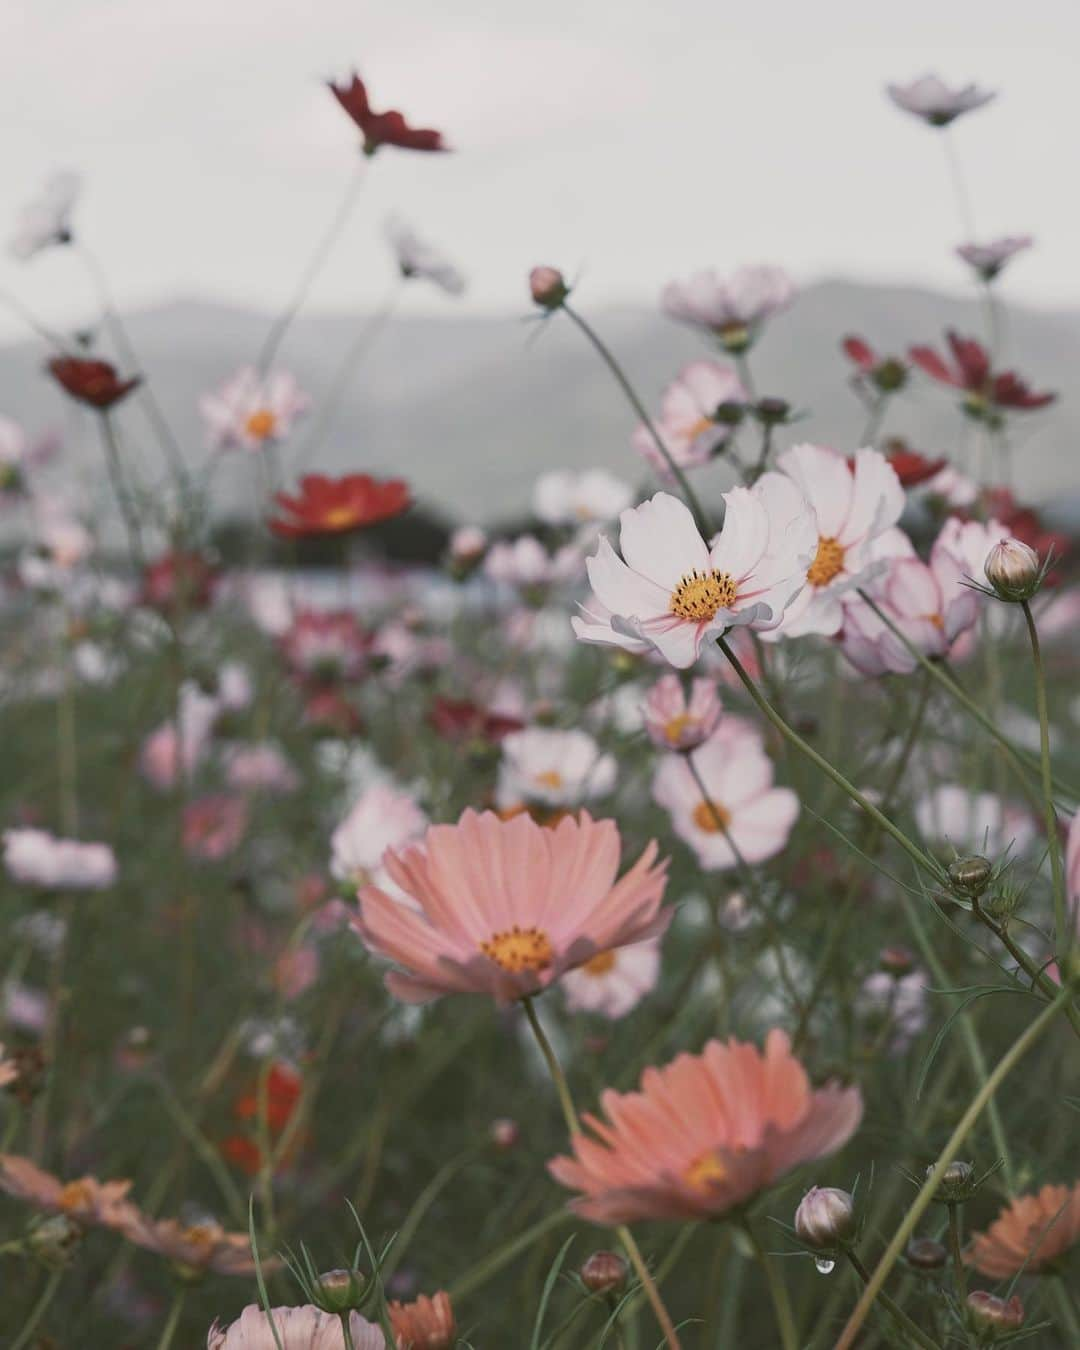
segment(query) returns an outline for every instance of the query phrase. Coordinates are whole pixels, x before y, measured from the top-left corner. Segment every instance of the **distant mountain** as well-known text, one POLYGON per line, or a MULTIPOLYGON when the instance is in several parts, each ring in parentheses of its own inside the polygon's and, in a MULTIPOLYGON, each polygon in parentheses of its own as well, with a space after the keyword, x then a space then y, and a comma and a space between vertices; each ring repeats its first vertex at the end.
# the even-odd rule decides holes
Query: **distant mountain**
MULTIPOLYGON (((391 319, 360 362, 330 434, 310 463, 330 472, 363 469, 406 476, 426 503, 450 516, 486 521, 527 510, 531 484, 545 468, 600 465, 644 481, 644 468, 628 444, 635 417, 594 355, 569 323, 526 324, 521 317, 409 317, 391 319)), ((857 446, 865 414, 846 383, 850 370, 838 347, 843 334, 861 333, 884 353, 900 353, 913 341, 940 343, 945 327, 980 334, 983 320, 977 304, 923 290, 826 281, 804 290, 791 311, 775 322, 752 355, 758 392, 781 395, 808 413, 803 423, 783 431, 779 444, 807 438, 844 447, 857 446)), ((212 304, 181 302, 131 314, 125 321, 142 367, 193 463, 206 458, 196 399, 256 352, 268 326, 268 316, 212 304)), ((1004 346, 1011 362, 1037 386, 1066 392, 1049 411, 1018 417, 1013 477, 1020 496, 1069 508, 1080 499, 1080 402, 1068 394, 1080 368, 1080 314, 1011 309, 1004 346)), ((85 466, 88 488, 101 484, 101 459, 87 418, 65 402, 40 371, 45 349, 32 341, 0 349, 0 412, 32 427, 67 423, 71 459, 85 466)), ((684 362, 709 353, 697 335, 652 311, 627 308, 590 315, 651 406, 684 362)), ((949 454, 961 467, 975 445, 975 429, 959 415, 951 393, 919 377, 897 402, 886 429, 907 435, 917 448, 949 454)), ((319 402, 344 351, 368 319, 314 315, 296 320, 280 357, 319 402)), ((249 456, 231 454, 215 481, 224 514, 250 509, 255 480, 249 456)), ((127 440, 142 456, 159 455, 139 408, 123 409, 127 440)), ((706 491, 722 491, 726 470, 709 468, 706 491)), ((285 453, 285 476, 295 471, 296 446, 285 453)))

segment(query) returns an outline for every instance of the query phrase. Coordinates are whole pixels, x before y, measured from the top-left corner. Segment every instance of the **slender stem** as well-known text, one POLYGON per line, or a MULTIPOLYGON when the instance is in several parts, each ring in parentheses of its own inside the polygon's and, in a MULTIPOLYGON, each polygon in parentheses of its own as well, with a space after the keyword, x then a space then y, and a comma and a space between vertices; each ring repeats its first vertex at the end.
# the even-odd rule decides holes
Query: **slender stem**
POLYGON ((950 1203, 947 1207, 948 1213, 948 1227, 949 1249, 951 1257, 954 1291, 958 1306, 962 1308, 965 1303, 967 1291, 967 1281, 962 1252, 962 1235, 961 1231, 962 1205, 950 1203))
POLYGON ((344 1343, 346 1350, 355 1350, 355 1345, 351 1330, 351 1311, 346 1311, 339 1314, 342 1328, 344 1343))
POLYGON ((1072 992, 1067 986, 1061 990, 1057 998, 1036 1017, 1000 1061, 970 1104, 929 1172, 927 1179, 878 1263, 864 1291, 836 1343, 834 1350, 851 1350, 857 1335, 893 1266, 901 1254, 910 1236, 933 1199, 948 1163, 952 1161, 989 1100, 1011 1071, 1047 1029, 1072 992))
POLYGON ((649 433, 670 473, 677 483, 703 534, 708 539, 714 532, 714 528, 683 471, 675 461, 655 426, 643 402, 639 397, 613 354, 589 323, 571 306, 564 301, 562 309, 583 334, 604 362, 649 433))
MULTIPOLYGON (((882 1291, 877 1299, 907 1335, 926 1350, 939 1350, 937 1343, 924 1333, 893 1299, 882 1291)), ((845 1253, 851 1265, 865 1285, 869 1282, 870 1276, 854 1249, 846 1248, 845 1253)))
POLYGON ((101 427, 107 467, 113 494, 125 525, 132 562, 140 568, 145 560, 140 524, 125 481, 120 452, 115 430, 110 413, 106 410, 101 412, 99 420, 101 427))
POLYGON ((645 1292, 670 1350, 681 1350, 681 1343, 654 1279, 645 1262, 637 1242, 627 1225, 618 1225, 615 1231, 645 1292))
POLYGON ((974 216, 969 193, 951 130, 946 127, 941 132, 949 174, 951 180, 962 227, 966 234, 968 241, 974 242, 976 238, 974 216))
POLYGON ((768 1256, 749 1219, 745 1219, 743 1225, 768 1284, 783 1350, 799 1350, 800 1342, 786 1285, 768 1256))
POLYGON ((758 396, 755 382, 750 365, 747 353, 743 350, 734 354, 734 361, 739 379, 746 391, 751 401, 756 401, 758 396))
POLYGON ((1049 721, 1044 667, 1036 624, 1028 601, 1022 601, 1021 606, 1029 633, 1035 677, 1036 704, 1040 728, 1040 758, 1045 826, 1051 866, 1056 935, 1056 950, 1059 958, 1063 958, 1071 944, 1067 921, 1067 906, 1056 811, 1053 796, 1053 780, 1049 740, 1049 721))
POLYGON ((890 820, 843 775, 792 728, 778 713, 756 687, 724 637, 719 637, 718 644, 756 705, 777 730, 796 748, 813 763, 905 850, 917 865, 938 882, 943 879, 940 869, 903 831, 890 820))
POLYGON ((1070 1290, 1064 1276, 1059 1276, 1052 1281, 1058 1305, 1072 1344, 1080 1346, 1080 1320, 1070 1290))
POLYGON ((43 1292, 31 1312, 19 1335, 8 1350, 23 1350, 30 1345, 35 1332, 51 1303, 63 1274, 63 1270, 57 1270, 51 1274, 43 1292))
POLYGON ((448 1290, 451 1301, 456 1303, 491 1279, 521 1252, 533 1246, 536 1241, 553 1229, 570 1220, 573 1216, 568 1210, 560 1209, 538 1221, 509 1242, 501 1242, 490 1254, 475 1265, 448 1290))
POLYGON ((168 1318, 157 1346, 157 1350, 169 1350, 175 1333, 179 1324, 187 1294, 187 1288, 180 1287, 175 1294, 168 1318))

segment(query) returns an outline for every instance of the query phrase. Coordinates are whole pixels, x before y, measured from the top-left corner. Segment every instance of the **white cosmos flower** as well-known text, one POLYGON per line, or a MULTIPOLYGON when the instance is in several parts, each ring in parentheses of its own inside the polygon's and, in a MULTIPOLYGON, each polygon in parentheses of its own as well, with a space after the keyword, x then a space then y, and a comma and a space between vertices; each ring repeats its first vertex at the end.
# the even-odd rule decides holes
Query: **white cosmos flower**
POLYGON ((533 495, 533 509, 539 519, 550 525, 574 525, 609 521, 630 505, 633 495, 630 486, 606 470, 594 469, 579 474, 571 470, 558 470, 543 474, 536 482, 533 495))
MULTIPOLYGON (((664 391, 659 418, 653 424, 672 461, 680 468, 691 468, 708 462, 730 438, 733 428, 730 423, 715 420, 717 411, 724 404, 745 404, 750 399, 747 390, 730 364, 712 360, 699 360, 687 365, 664 391)), ((670 478, 670 470, 648 426, 642 423, 634 430, 632 441, 634 448, 660 473, 670 478)))
POLYGON ((713 269, 699 270, 684 281, 667 283, 661 294, 661 307, 668 316, 713 333, 728 347, 735 351, 749 345, 767 319, 788 306, 794 297, 795 288, 788 274, 779 267, 767 265, 742 266, 728 277, 722 277, 713 269))
POLYGON ((493 581, 526 589, 551 585, 572 579, 580 570, 581 554, 573 544, 566 545, 552 554, 533 535, 523 535, 511 541, 501 540, 491 546, 484 560, 484 572, 493 581))
POLYGON ((252 365, 238 369, 215 393, 205 394, 199 399, 199 408, 206 424, 211 445, 219 448, 238 447, 252 452, 288 437, 294 423, 310 407, 310 400, 291 373, 279 369, 263 375, 252 365))
POLYGON ((378 782, 362 794, 331 836, 331 873, 340 881, 356 887, 373 882, 386 890, 389 879, 381 866, 386 849, 397 848, 420 837, 428 825, 427 818, 411 795, 378 782))
POLYGON ((407 279, 418 277, 432 282, 447 293, 455 296, 463 293, 466 285, 464 275, 444 254, 417 235, 415 231, 398 216, 392 216, 386 221, 385 231, 386 237, 395 254, 396 260, 402 276, 407 279))
POLYGON ((605 795, 616 785, 617 767, 613 756, 602 753, 595 740, 586 731, 532 727, 506 736, 502 742, 502 757, 496 791, 496 803, 500 809, 508 809, 530 801, 557 808, 575 806, 586 800, 605 795))
POLYGON ((964 575, 983 585, 985 578, 984 567, 987 556, 995 544, 1009 537, 1009 532, 998 520, 992 519, 984 523, 974 520, 966 520, 950 515, 943 524, 935 544, 951 553, 961 565, 964 575))
POLYGON ((58 838, 44 831, 32 828, 14 828, 6 831, 3 836, 5 866, 12 878, 19 882, 51 889, 106 889, 114 884, 117 874, 117 864, 112 849, 105 843, 86 843, 75 840, 58 838))
POLYGON ((575 1012, 594 1012, 612 1019, 621 1018, 631 1011, 656 984, 659 976, 661 955, 659 941, 654 939, 624 947, 599 952, 584 965, 565 974, 560 981, 568 1010, 575 1012))
POLYGON ((27 260, 50 246, 69 242, 71 235, 71 215, 82 186, 80 175, 70 171, 62 171, 52 175, 35 198, 26 204, 18 216, 15 231, 9 242, 9 252, 18 259, 27 260))
POLYGON ((736 488, 725 494, 725 525, 709 545, 702 537, 687 506, 664 491, 620 516, 621 560, 605 537, 601 539, 597 554, 586 562, 594 597, 572 621, 578 639, 641 652, 653 646, 670 665, 685 669, 696 662, 706 639, 740 625, 763 631, 780 625, 785 611, 804 586, 819 534, 813 512, 792 480, 778 473, 767 473, 751 488, 736 488))
POLYGON ((897 524, 904 509, 905 494, 895 471, 881 453, 868 447, 857 451, 853 463, 835 449, 800 443, 778 457, 778 468, 796 484, 816 514, 818 533, 817 549, 807 575, 807 585, 787 609, 782 624, 769 635, 774 638, 818 634, 832 637, 841 629, 843 616, 842 596, 865 581, 867 568, 872 565, 869 546, 886 530, 897 524))
POLYGON ((1011 845, 1014 853, 1021 853, 1036 836, 1036 828, 1029 812, 991 792, 975 792, 959 784, 943 784, 918 799, 915 808, 916 821, 925 840, 936 845, 949 845, 960 854, 985 854, 992 858, 1000 855, 1011 845))
POLYGON ((906 84, 891 83, 886 86, 888 96, 896 106, 936 127, 946 126, 960 116, 985 105, 996 97, 996 92, 979 89, 976 85, 949 87, 937 75, 928 74, 906 84))

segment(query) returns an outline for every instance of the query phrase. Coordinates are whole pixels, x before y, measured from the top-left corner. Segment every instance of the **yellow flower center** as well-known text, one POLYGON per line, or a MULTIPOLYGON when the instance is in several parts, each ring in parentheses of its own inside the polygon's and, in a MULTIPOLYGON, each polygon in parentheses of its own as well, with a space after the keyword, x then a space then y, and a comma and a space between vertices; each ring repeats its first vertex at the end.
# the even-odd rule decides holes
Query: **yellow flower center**
POLYGON ((254 438, 260 440, 265 440, 273 435, 277 424, 277 418, 273 412, 266 408, 256 410, 248 416, 245 425, 246 432, 254 438))
POLYGON ((730 812, 720 804, 710 799, 705 799, 698 803, 693 812, 693 820, 698 829, 706 833, 715 833, 728 830, 731 818, 730 812))
POLYGON ((323 516, 323 522, 325 526, 332 529, 348 527, 355 522, 355 514, 353 508, 349 506, 336 506, 325 512, 323 516))
POLYGON ((614 950, 605 950, 594 955, 582 968, 585 973, 593 976, 600 977, 608 973, 615 967, 616 957, 614 950))
POLYGON ((668 742, 674 745, 678 744, 688 728, 698 724, 698 720, 687 714, 680 714, 668 720, 664 727, 664 735, 668 742))
POLYGON ((694 1189, 700 1191, 708 1191, 715 1185, 723 1182, 727 1176, 727 1170, 715 1153, 707 1152, 692 1163, 684 1172, 684 1179, 694 1189))
POLYGON ((201 1224, 184 1229, 181 1235, 183 1242, 200 1251, 208 1251, 214 1247, 219 1239, 220 1229, 208 1224, 201 1224))
POLYGON ((561 774, 556 770, 546 770, 535 775, 535 781, 542 786, 554 790, 560 789, 564 785, 564 780, 561 774))
POLYGON ((686 436, 689 441, 694 441, 700 436, 715 428, 716 425, 712 419, 706 416, 702 416, 686 429, 686 436))
POLYGON ((688 621, 701 622, 711 620, 721 608, 731 608, 737 596, 737 583, 731 575, 714 570, 704 573, 694 570, 684 575, 677 584, 670 598, 670 612, 688 621))
POLYGON ((814 559, 808 571, 807 578, 810 585, 817 587, 824 587, 842 571, 844 564, 845 550, 834 537, 820 537, 814 559))
POLYGON ((529 970, 543 970, 550 966, 554 955, 549 938, 544 931, 535 927, 522 929, 515 925, 512 929, 494 934, 480 945, 482 953, 506 971, 516 974, 529 970))
POLYGON ((92 1188, 85 1179, 70 1182, 63 1186, 58 1197, 59 1207, 65 1211, 80 1210, 91 1206, 93 1199, 92 1188))
POLYGON ((944 631, 944 621, 941 613, 932 613, 924 616, 938 631, 944 631))

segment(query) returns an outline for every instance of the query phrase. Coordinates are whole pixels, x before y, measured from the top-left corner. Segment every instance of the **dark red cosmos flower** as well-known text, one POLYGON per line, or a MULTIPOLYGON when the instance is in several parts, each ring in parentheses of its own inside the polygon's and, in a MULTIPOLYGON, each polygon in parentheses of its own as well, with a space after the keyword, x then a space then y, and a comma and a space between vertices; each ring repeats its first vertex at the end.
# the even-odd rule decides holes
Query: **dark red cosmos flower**
POLYGON ((978 340, 962 337, 951 329, 946 335, 952 358, 952 365, 930 346, 914 346, 909 351, 910 360, 936 381, 967 392, 966 408, 972 415, 984 417, 995 409, 1032 410, 1046 406, 1057 398, 1053 392, 1034 393, 1022 379, 1011 371, 996 373, 992 370, 989 353, 978 340))
POLYGON ((202 608, 209 604, 217 576, 216 570, 200 553, 173 551, 158 558, 145 568, 140 598, 142 603, 166 613, 176 610, 202 608))
POLYGON ((284 516, 269 521, 271 531, 282 537, 299 537, 343 533, 374 524, 401 514, 412 504, 408 485, 401 479, 377 480, 366 474, 354 474, 335 479, 316 474, 301 477, 299 496, 277 493, 275 499, 284 516))
POLYGON ((931 459, 912 449, 902 439, 896 438, 886 442, 884 449, 885 456, 897 475, 903 488, 913 487, 928 481, 937 475, 947 462, 945 457, 931 459))
POLYGON ((482 741, 497 743, 508 734, 522 729, 524 725, 520 719, 489 712, 479 705, 467 699, 452 699, 438 694, 434 699, 428 715, 428 722, 438 734, 448 741, 482 741))
POLYGON ((328 86, 343 109, 364 134, 364 153, 371 155, 382 145, 392 145, 400 148, 422 151, 444 151, 448 149, 440 132, 432 129, 411 127, 400 111, 392 110, 381 113, 374 112, 370 105, 366 88, 362 80, 354 73, 350 83, 344 85, 329 80, 328 86))
POLYGON ((121 380, 113 366, 104 361, 67 356, 59 356, 49 362, 47 368, 53 377, 72 398, 102 411, 109 409, 129 394, 141 381, 141 376, 134 376, 126 380, 121 380))
POLYGON ((843 351, 857 368, 856 380, 865 378, 871 382, 883 393, 891 393, 901 388, 906 381, 908 372, 904 361, 894 357, 881 357, 863 338, 853 335, 845 338, 842 343, 843 351))

